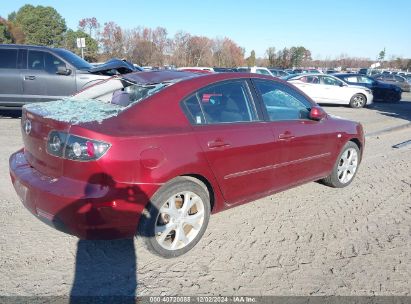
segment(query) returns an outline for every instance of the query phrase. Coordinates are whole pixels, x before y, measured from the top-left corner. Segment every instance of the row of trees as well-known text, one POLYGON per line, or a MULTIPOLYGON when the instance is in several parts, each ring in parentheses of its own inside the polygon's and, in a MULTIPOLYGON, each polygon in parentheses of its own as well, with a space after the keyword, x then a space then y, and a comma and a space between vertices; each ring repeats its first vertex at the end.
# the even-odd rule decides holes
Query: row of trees
POLYGON ((180 31, 170 38, 165 28, 159 27, 152 29, 150 28, 140 27, 129 30, 124 30, 119 26, 113 22, 104 23, 103 31, 99 32, 99 36, 97 40, 101 42, 102 54, 103 57, 120 57, 125 58, 142 66, 151 65, 162 66, 166 64, 180 66, 238 66, 243 64, 244 60, 244 50, 229 38, 217 38, 213 39, 203 36, 192 35, 188 33, 180 31))
POLYGON ((86 38, 87 48, 87 59, 94 60, 98 58, 98 42, 84 31, 81 27, 76 31, 67 28, 65 20, 53 7, 25 5, 16 12, 11 13, 6 20, 0 17, 0 43, 10 43, 25 44, 42 45, 56 47, 63 47, 79 53, 79 51, 76 47, 76 38, 81 37, 86 38))
POLYGON ((286 48, 276 51, 275 47, 269 47, 266 52, 268 64, 270 66, 275 66, 283 68, 293 67, 306 66, 310 65, 312 60, 311 53, 309 50, 302 46, 286 48))
MULTIPOLYGON (((25 5, 16 12, 11 13, 6 20, 0 17, 0 43, 16 43, 42 45, 65 48, 79 54, 80 50, 76 46, 76 38, 86 38, 85 58, 90 61, 103 61, 113 57, 125 58, 142 66, 148 65, 161 66, 165 65, 186 66, 207 66, 230 67, 247 65, 252 66, 256 65, 286 68, 295 67, 345 67, 349 68, 369 66, 373 61, 365 58, 353 58, 343 54, 336 59, 312 60, 311 51, 302 46, 295 46, 278 50, 274 47, 268 47, 264 58, 257 58, 254 49, 245 59, 245 50, 228 37, 210 39, 209 37, 194 35, 181 31, 170 37, 166 29, 161 27, 154 28, 140 27, 129 29, 123 29, 113 21, 107 22, 101 25, 95 17, 81 19, 76 30, 68 29, 64 18, 52 7, 25 5)), ((401 58, 392 58, 384 63, 385 49, 379 53, 379 60, 389 68, 411 68, 411 60, 405 60, 401 58)))

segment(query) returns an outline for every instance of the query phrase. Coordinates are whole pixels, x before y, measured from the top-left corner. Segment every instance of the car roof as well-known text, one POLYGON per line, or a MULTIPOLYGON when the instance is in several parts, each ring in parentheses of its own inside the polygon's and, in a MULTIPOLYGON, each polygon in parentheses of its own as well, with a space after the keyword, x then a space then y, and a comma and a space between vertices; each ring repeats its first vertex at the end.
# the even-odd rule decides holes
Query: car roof
POLYGON ((157 71, 147 71, 137 72, 121 75, 121 78, 127 81, 127 80, 136 84, 145 85, 161 83, 167 82, 172 83, 180 82, 180 81, 201 79, 207 82, 208 81, 212 82, 216 81, 225 80, 245 78, 263 78, 273 80, 280 82, 285 82, 275 77, 268 75, 259 74, 242 72, 212 73, 207 73, 207 74, 195 72, 191 72, 175 70, 159 70, 157 71))
POLYGON ((143 85, 160 83, 169 82, 176 82, 181 80, 200 76, 205 74, 199 73, 180 70, 156 70, 154 71, 145 71, 126 74, 121 76, 124 79, 130 81, 134 83, 143 85))
POLYGON ((320 73, 300 73, 292 75, 295 77, 304 76, 329 76, 331 75, 320 73))
POLYGON ((66 50, 62 48, 57 48, 45 46, 32 45, 14 44, 2 44, 1 43, 0 48, 15 48, 13 49, 19 48, 17 49, 24 48, 42 49, 54 50, 58 50, 60 49, 62 50, 66 50))

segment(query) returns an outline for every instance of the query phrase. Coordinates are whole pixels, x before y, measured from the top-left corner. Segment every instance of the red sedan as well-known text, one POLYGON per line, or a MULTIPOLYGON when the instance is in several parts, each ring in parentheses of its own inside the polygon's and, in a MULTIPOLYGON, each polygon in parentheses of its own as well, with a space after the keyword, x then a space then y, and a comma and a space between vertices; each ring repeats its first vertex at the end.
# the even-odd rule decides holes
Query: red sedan
POLYGON ((335 118, 328 115, 307 96, 290 84, 268 76, 245 73, 227 73, 203 74, 175 71, 155 71, 122 75, 102 82, 81 92, 70 99, 24 106, 21 122, 24 148, 10 156, 10 173, 13 184, 25 207, 41 220, 58 229, 85 239, 108 239, 132 237, 137 234, 149 250, 163 257, 174 257, 187 252, 198 242, 204 233, 211 214, 308 182, 320 180, 331 187, 345 187, 351 183, 358 169, 364 146, 363 128, 359 123, 335 118))

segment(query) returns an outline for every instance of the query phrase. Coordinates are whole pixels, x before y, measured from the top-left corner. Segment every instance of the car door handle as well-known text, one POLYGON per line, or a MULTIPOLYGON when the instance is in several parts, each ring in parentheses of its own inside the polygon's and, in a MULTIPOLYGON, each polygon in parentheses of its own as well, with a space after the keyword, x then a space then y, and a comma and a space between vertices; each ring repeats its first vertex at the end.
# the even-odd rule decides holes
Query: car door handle
POLYGON ((32 75, 28 76, 27 75, 23 78, 26 80, 35 80, 36 78, 37 77, 32 75))
POLYGON ((278 138, 280 140, 290 140, 296 137, 289 132, 285 132, 285 133, 279 135, 278 138))
POLYGON ((216 139, 218 140, 209 141, 207 144, 208 148, 211 149, 222 148, 226 148, 230 146, 230 144, 220 139, 216 139))

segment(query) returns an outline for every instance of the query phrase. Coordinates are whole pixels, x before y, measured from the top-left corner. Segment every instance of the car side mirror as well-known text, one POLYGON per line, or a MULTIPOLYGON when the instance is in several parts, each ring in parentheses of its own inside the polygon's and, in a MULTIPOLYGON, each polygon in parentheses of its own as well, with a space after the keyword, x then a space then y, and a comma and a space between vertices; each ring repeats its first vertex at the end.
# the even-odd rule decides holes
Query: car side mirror
POLYGON ((58 66, 57 69, 56 74, 61 75, 65 75, 67 76, 71 74, 71 70, 66 68, 66 66, 58 66))
POLYGON ((309 118, 312 120, 319 121, 323 119, 327 116, 326 112, 320 107, 312 107, 309 114, 309 118))

